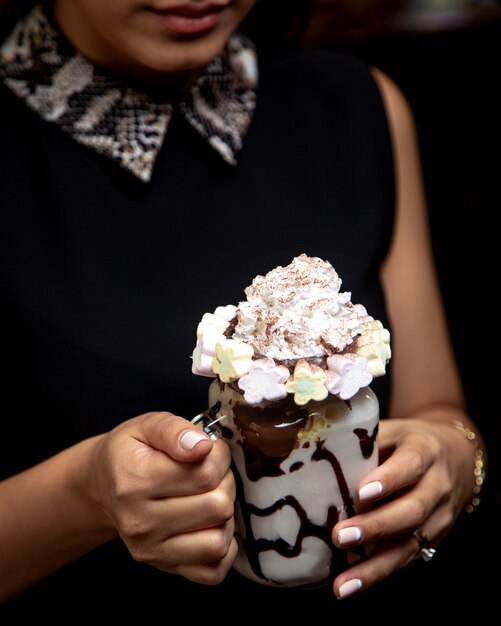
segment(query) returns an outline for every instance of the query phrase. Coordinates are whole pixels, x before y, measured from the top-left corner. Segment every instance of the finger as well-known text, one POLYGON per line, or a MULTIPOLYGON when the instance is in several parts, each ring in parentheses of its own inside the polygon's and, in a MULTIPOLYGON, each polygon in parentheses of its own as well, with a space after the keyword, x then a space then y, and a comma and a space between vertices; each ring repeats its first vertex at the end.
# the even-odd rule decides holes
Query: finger
MULTIPOLYGON (((108 454, 111 458, 110 465, 112 472, 110 477, 111 485, 108 491, 112 494, 117 505, 153 499, 202 493, 216 489, 230 468, 231 458, 229 447, 222 441, 213 442, 209 440, 210 451, 197 462, 180 462, 175 460, 164 451, 159 450, 144 442, 148 440, 149 431, 159 427, 156 415, 151 418, 156 425, 145 426, 142 424, 124 427, 119 433, 108 441, 108 454)), ((144 421, 151 421, 148 416, 144 421)), ((182 422, 187 423, 181 418, 177 418, 182 422)))
POLYGON ((121 534, 127 536, 130 543, 143 540, 146 535, 152 541, 162 542, 175 535, 224 525, 233 517, 235 496, 236 489, 233 474, 229 471, 217 489, 201 494, 144 501, 141 507, 123 520, 121 526, 121 534))
POLYGON ((447 478, 439 469, 435 468, 423 477, 419 483, 402 493, 396 498, 380 505, 370 510, 342 521, 334 526, 332 536, 334 543, 339 547, 347 548, 355 545, 390 539, 391 537, 402 534, 411 534, 418 528, 426 524, 430 537, 436 541, 442 536, 453 522, 452 507, 447 504, 450 500, 450 491, 447 478))
POLYGON ((134 469, 135 475, 129 486, 132 490, 131 496, 141 501, 146 498, 156 500, 181 496, 188 496, 206 493, 216 490, 230 470, 231 456, 228 446, 222 442, 216 442, 211 453, 197 463, 185 463, 173 462, 166 454, 155 451, 136 462, 134 469))
POLYGON ((170 538, 164 543, 170 559, 181 562, 186 565, 203 564, 211 563, 224 559, 230 548, 234 533, 234 521, 233 518, 223 525, 217 527, 207 528, 189 533, 182 533, 170 538))
POLYGON ((390 542, 384 543, 377 547, 367 560, 358 563, 338 576, 333 583, 334 592, 337 598, 342 599, 357 592, 370 587, 386 578, 394 572, 406 566, 419 555, 419 546, 415 538, 411 535, 403 535, 390 542))
POLYGON ((181 567, 208 565, 224 560, 231 550, 234 540, 234 522, 232 518, 224 525, 207 529, 180 534, 169 538, 162 544, 161 549, 157 548, 154 555, 146 552, 142 555, 135 554, 135 558, 149 563, 165 571, 178 572, 181 567))
POLYGON ((181 565, 171 571, 193 582, 208 585, 216 585, 222 582, 232 566, 238 551, 238 546, 235 539, 233 539, 227 554, 223 559, 212 563, 191 565, 181 565))
POLYGON ((214 443, 203 430, 190 424, 186 419, 167 412, 158 412, 145 415, 138 426, 140 440, 153 448, 164 452, 174 460, 182 462, 197 462, 204 458, 212 450, 214 443))
MULTIPOLYGON (((421 432, 416 432, 407 433, 397 445, 390 457, 365 476, 359 486, 358 496, 361 502, 379 500, 397 492, 402 489, 418 482, 426 473, 436 458, 436 441, 421 432)), ((393 446, 393 440, 387 439, 381 446, 393 446)))
POLYGON ((417 496, 412 492, 393 501, 383 504, 372 511, 342 521, 333 527, 332 538, 335 545, 341 548, 347 548, 357 545, 370 544, 376 540, 386 540, 402 533, 410 533, 423 524, 430 514, 431 506, 423 497, 417 496))

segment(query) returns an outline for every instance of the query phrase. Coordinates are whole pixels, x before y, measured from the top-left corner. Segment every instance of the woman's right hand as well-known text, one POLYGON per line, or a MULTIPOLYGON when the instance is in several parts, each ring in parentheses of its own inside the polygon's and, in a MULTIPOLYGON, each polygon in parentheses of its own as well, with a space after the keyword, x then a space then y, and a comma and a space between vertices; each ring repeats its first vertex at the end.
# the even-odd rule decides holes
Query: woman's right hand
POLYGON ((213 442, 205 433, 182 418, 166 412, 155 412, 142 415, 124 422, 97 441, 93 452, 91 488, 92 498, 98 503, 135 560, 147 563, 164 571, 177 574, 201 584, 217 584, 223 580, 232 564, 237 552, 233 521, 235 485, 230 466, 230 451, 222 441, 213 442))

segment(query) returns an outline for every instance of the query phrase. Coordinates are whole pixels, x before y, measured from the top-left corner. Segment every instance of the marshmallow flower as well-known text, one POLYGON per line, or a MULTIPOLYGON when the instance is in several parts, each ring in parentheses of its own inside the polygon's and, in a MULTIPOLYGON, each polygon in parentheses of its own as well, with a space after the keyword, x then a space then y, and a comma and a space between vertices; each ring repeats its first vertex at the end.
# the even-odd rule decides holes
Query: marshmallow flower
POLYGON ((286 384, 286 391, 294 394, 294 399, 295 403, 301 406, 307 404, 310 400, 314 400, 318 401, 323 400, 327 397, 328 391, 325 385, 327 375, 323 369, 313 364, 309 364, 306 360, 300 358, 295 367, 293 376, 286 384))
POLYGON ((254 353, 253 347, 248 344, 239 342, 229 339, 224 338, 215 344, 215 356, 212 362, 212 369, 218 375, 222 382, 226 383, 235 381, 247 373, 250 367, 254 353))
POLYGON ((390 334, 388 330, 383 327, 380 321, 375 320, 365 323, 362 327, 362 331, 356 340, 356 353, 366 358, 368 363, 368 371, 372 376, 377 377, 384 375, 386 371, 386 365, 391 357, 390 334))
POLYGON ((200 376, 215 377, 216 375, 213 370, 212 366, 212 362, 215 356, 215 349, 216 343, 220 342, 226 338, 221 334, 208 332, 200 336, 192 355, 192 372, 200 376))
POLYGON ((237 307, 233 305, 218 306, 213 313, 205 313, 197 328, 197 343, 192 355, 192 372, 198 375, 210 377, 215 377, 216 375, 212 367, 212 363, 216 353, 215 350, 216 343, 222 342, 225 338, 223 334, 228 327, 229 323, 236 313, 237 307))
MULTIPOLYGON (((197 327, 197 340, 203 335, 207 333, 213 333, 222 335, 229 325, 229 320, 219 314, 211 313, 205 313, 197 327)), ((224 310, 224 307, 218 307, 218 309, 224 310)))
POLYGON ((266 400, 279 400, 287 397, 287 391, 284 384, 290 376, 288 368, 284 366, 276 365, 274 361, 270 359, 260 359, 252 362, 248 372, 242 376, 238 382, 238 386, 244 393, 244 399, 250 404, 258 404, 266 400))
POLYGON ((237 306, 229 304, 231 305, 219 306, 215 309, 214 314, 215 316, 223 319, 229 322, 236 316, 237 310, 237 306))
POLYGON ((338 354, 328 357, 327 362, 328 369, 326 386, 329 392, 344 400, 350 399, 362 388, 368 385, 372 382, 372 376, 368 370, 368 363, 366 358, 349 353, 344 355, 338 354))

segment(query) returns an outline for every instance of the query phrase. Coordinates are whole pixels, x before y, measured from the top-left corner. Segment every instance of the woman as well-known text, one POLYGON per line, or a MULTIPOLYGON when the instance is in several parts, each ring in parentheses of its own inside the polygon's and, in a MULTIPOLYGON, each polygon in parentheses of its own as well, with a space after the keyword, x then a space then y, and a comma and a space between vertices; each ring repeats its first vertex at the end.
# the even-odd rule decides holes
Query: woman
POLYGON ((1 427, 8 447, 0 466, 0 599, 8 607, 52 607, 61 596, 118 611, 117 602, 107 585, 112 580, 129 609, 199 596, 201 604, 188 602, 191 616, 205 614, 210 598, 225 599, 228 593, 276 602, 278 592, 248 583, 230 570, 236 551, 233 521, 234 482, 227 448, 185 422, 206 406, 207 383, 190 374, 189 356, 199 315, 223 302, 238 302, 249 279, 303 252, 331 260, 349 290, 392 329, 391 395, 386 376, 376 386, 384 418, 379 431, 383 461, 359 486, 364 497, 378 505, 373 510, 336 524, 331 533, 336 546, 375 545, 370 557, 341 573, 330 588, 304 592, 305 602, 330 602, 371 588, 420 557, 429 559, 473 497, 475 459, 482 462, 480 433, 466 413, 433 266, 415 133, 410 110, 396 86, 380 71, 370 71, 359 61, 331 53, 277 46, 261 38, 264 22, 269 35, 272 14, 292 26, 280 5, 249 0, 213 1, 55 0, 34 8, 4 40, 1 55, 1 98, 6 108, 1 124, 2 301, 5 318, 4 354, 10 367, 5 383, 6 405, 17 408, 1 427), (256 45, 240 31, 255 35, 256 45))

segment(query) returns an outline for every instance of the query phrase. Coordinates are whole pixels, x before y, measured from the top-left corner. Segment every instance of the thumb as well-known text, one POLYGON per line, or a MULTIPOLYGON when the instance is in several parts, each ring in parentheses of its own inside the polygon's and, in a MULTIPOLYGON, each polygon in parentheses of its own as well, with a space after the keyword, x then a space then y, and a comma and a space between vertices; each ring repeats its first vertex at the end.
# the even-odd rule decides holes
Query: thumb
POLYGON ((143 425, 143 433, 148 445, 165 453, 174 460, 182 462, 195 462, 200 461, 208 455, 212 449, 214 444, 210 437, 200 428, 193 425, 186 419, 168 412, 159 412, 147 415, 143 425))

